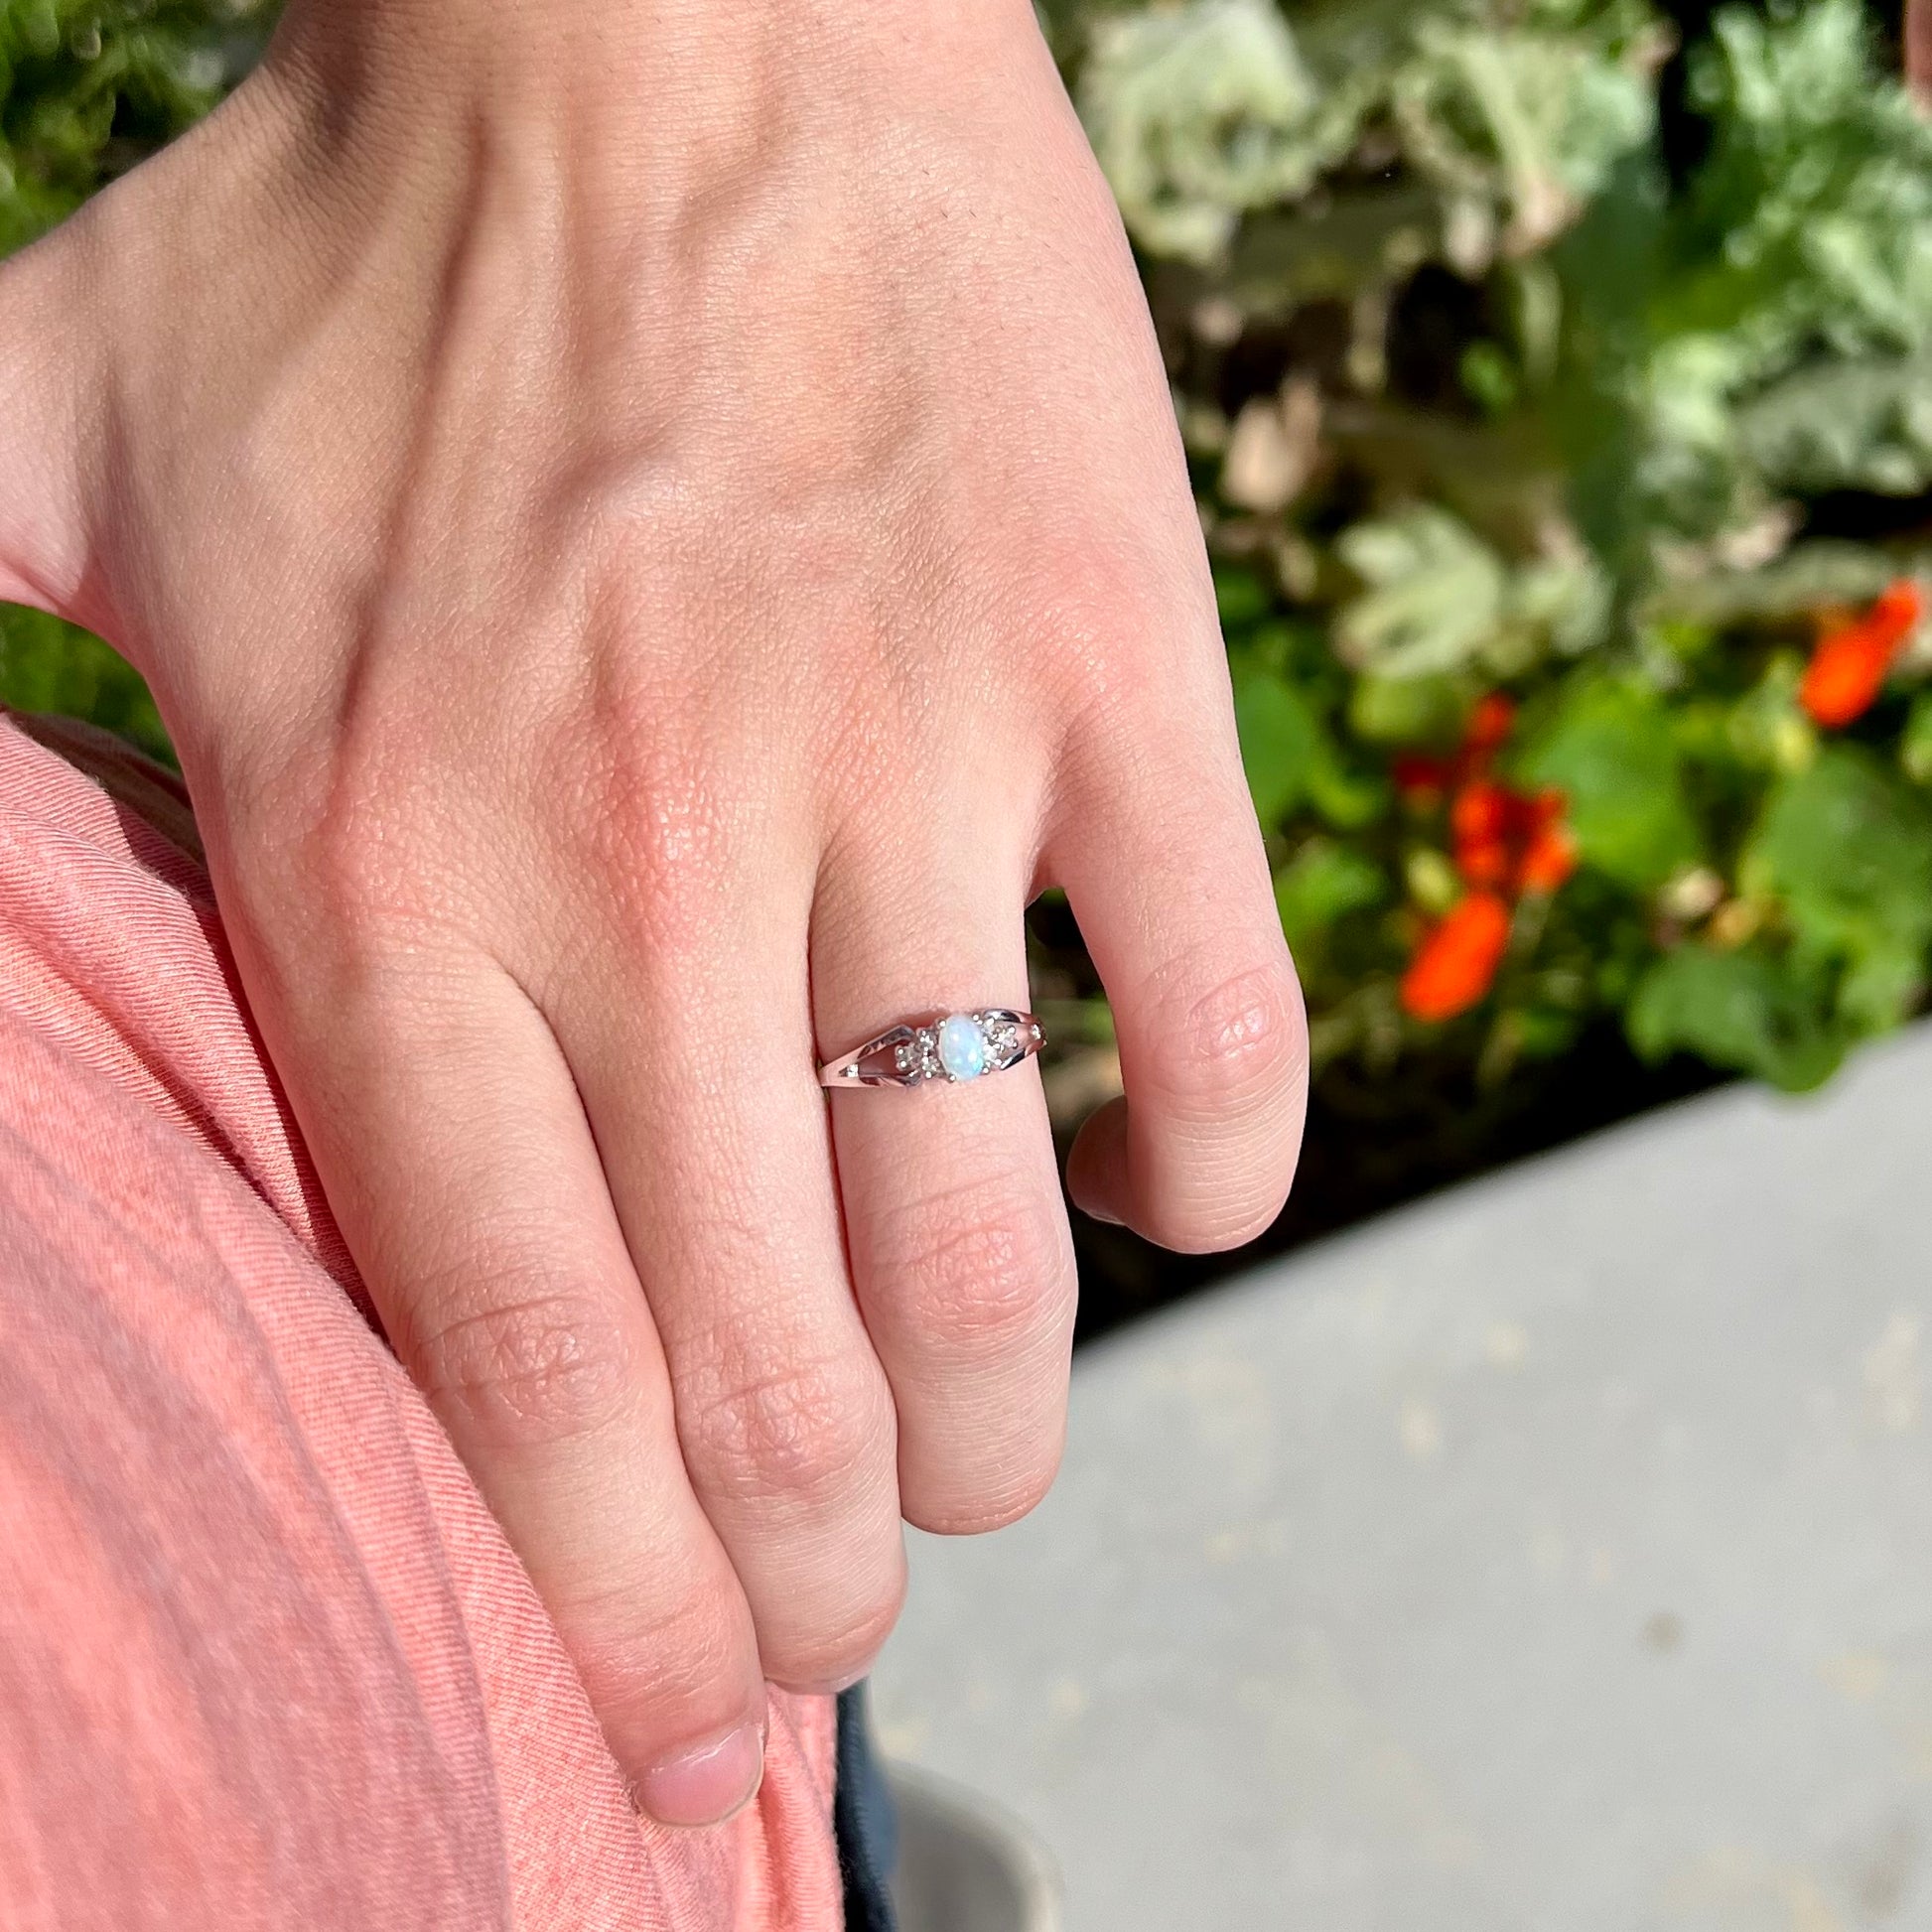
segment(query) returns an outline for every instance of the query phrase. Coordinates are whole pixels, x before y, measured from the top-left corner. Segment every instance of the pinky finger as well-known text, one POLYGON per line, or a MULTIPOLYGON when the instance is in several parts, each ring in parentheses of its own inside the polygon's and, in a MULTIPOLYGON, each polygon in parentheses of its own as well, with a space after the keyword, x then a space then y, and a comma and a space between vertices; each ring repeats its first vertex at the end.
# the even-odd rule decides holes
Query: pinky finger
POLYGON ((1264 1232, 1284 1204, 1299 1157, 1307 1096, 1307 1033, 1300 991, 1279 920, 1259 831, 1233 754, 1230 724, 1227 751, 1204 785, 1199 767, 1134 765, 1090 783, 1074 800, 1049 856, 1111 998, 1118 1030, 1126 1093, 1087 1121, 1068 1160, 1068 1185, 1077 1205, 1173 1249, 1200 1253, 1234 1247, 1264 1232))

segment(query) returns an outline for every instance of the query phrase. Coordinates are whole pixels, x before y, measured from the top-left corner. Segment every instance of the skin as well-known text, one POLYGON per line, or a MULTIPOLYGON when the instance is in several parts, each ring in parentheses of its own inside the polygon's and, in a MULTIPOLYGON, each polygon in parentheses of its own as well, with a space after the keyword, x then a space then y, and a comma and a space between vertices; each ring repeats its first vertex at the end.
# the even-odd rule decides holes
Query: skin
POLYGON ((1115 1003, 1127 1096, 1087 1123, 1067 1176, 1077 1202, 1181 1250, 1238 1244, 1280 1210, 1299 1149, 1306 1069, 1302 1012, 1239 763, 1208 576, 1160 359, 1119 223, 1025 0, 295 0, 265 65, 215 116, 0 272, 0 594, 68 614, 115 639, 153 683, 195 796, 248 998, 383 1321, 542 1591, 644 1809, 671 1824, 726 1816, 757 1786, 764 1681, 827 1689, 861 1675, 895 1620, 904 1585, 900 1525, 978 1532, 1021 1516, 1048 1487, 1060 1449, 1075 1283, 1036 1069, 957 1087, 823 1095, 814 1064, 908 1012, 1026 1001, 1023 906, 1049 884, 1065 888, 1115 1003))

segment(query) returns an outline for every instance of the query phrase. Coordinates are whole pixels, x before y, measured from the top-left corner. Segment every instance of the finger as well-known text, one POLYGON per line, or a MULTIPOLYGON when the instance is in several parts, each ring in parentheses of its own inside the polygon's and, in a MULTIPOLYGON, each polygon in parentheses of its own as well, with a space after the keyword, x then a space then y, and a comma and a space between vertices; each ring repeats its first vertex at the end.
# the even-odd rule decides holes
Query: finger
MULTIPOLYGON (((1045 1107, 1035 1067, 1032 1064, 964 1083, 854 1090, 830 1098, 853 1279, 868 1326, 893 1388, 899 1424, 899 1493, 907 1519, 927 1530, 968 1534, 1024 1515, 1046 1491, 1060 1459, 1076 1287, 1045 1107)), ((1023 909, 1032 854, 958 834, 868 844, 869 859, 827 868, 814 917, 813 984, 820 1048, 828 1058, 908 1016, 1027 1004, 1023 909)), ((940 810, 926 819, 935 828, 969 822, 940 810)))
POLYGON ((751 1618, 728 1561, 685 1479, 662 1354, 606 1190, 591 1137, 554 1040, 521 992, 491 966, 463 963, 439 969, 377 957, 339 981, 329 1011, 301 1014, 276 1062, 287 1068, 324 1180, 396 1351, 424 1390, 546 1603, 642 1807, 665 1824, 706 1824, 733 1811, 757 1789, 764 1697, 751 1618))
POLYGON ((1299 1155, 1307 1092, 1306 1027, 1299 990, 1276 909, 1262 844, 1240 768, 1223 690, 1189 710, 1177 701, 1160 727, 1119 737, 1075 767, 1053 830, 1049 856, 1114 1007, 1126 1093, 1087 1122, 1068 1157, 1067 1182, 1075 1203, 1173 1249, 1198 1253, 1233 1247, 1262 1233, 1284 1204, 1299 1155))
POLYGON ((558 1023, 669 1363, 685 1466, 750 1600, 765 1675, 793 1689, 838 1689, 865 1672, 897 1617, 905 1586, 891 1394, 853 1298, 845 1261, 822 1094, 816 1084, 805 978, 803 906, 788 915, 777 893, 749 887, 716 898, 690 925, 702 937, 695 949, 645 934, 600 989, 585 981, 565 993, 558 1023))

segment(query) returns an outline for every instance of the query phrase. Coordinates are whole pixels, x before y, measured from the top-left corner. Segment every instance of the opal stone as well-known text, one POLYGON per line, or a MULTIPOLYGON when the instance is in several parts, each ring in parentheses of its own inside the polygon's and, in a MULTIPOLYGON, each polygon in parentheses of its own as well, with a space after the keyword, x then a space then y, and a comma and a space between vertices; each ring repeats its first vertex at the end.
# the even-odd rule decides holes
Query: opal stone
POLYGON ((985 1039, 977 1021, 967 1015, 956 1014, 943 1019, 937 1030, 937 1052, 944 1071, 954 1081, 969 1081, 985 1072, 987 1065, 987 1049, 985 1039))

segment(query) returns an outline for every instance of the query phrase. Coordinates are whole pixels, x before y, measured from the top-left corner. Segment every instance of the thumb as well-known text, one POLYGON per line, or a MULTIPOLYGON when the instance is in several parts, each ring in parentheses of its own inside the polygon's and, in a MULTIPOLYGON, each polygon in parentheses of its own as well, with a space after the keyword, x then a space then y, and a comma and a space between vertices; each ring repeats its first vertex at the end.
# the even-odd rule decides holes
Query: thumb
POLYGON ((100 344, 102 321, 93 262, 93 223, 85 210, 0 265, 0 600, 31 605, 98 628, 90 588, 91 526, 103 477, 106 398, 100 344))

